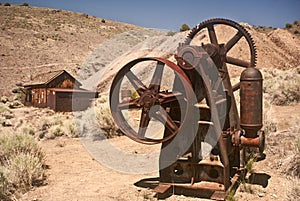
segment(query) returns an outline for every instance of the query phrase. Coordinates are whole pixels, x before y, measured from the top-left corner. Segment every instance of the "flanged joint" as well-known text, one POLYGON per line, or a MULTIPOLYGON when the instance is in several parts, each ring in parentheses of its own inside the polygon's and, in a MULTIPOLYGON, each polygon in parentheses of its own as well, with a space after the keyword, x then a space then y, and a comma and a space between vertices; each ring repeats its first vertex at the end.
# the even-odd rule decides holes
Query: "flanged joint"
POLYGON ((248 138, 244 136, 241 136, 240 138, 240 142, 242 146, 251 147, 255 147, 259 148, 259 153, 262 154, 264 150, 265 146, 265 135, 264 131, 260 130, 258 133, 258 137, 254 138, 248 138))

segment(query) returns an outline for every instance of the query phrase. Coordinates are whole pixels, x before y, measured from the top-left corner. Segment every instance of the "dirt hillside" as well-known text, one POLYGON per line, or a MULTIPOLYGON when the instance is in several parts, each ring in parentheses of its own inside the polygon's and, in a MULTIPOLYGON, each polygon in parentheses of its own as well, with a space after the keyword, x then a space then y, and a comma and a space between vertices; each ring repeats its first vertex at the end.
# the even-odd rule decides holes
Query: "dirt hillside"
MULTIPOLYGON (((108 88, 103 86, 109 84, 117 71, 128 62, 139 57, 155 56, 168 58, 174 62, 174 55, 177 50, 178 44, 184 42, 188 32, 178 33, 172 36, 168 36, 166 33, 153 30, 137 30, 124 34, 127 36, 120 35, 112 40, 109 40, 104 43, 99 45, 81 67, 79 74, 82 79, 83 83, 92 88, 94 88, 98 85, 98 90, 107 94, 108 88), (103 54, 105 47, 109 47, 109 54, 103 54), (122 48, 122 52, 117 47, 127 44, 126 48, 122 48), (141 40, 136 40, 138 36, 141 40), (136 43, 139 41, 143 41, 144 42, 136 43), (123 37, 123 41, 119 39, 123 37), (97 79, 101 76, 101 80, 97 79)), ((257 66, 260 70, 264 68, 271 69, 281 69, 283 70, 292 69, 300 65, 300 36, 291 33, 287 30, 281 29, 274 29, 269 32, 265 33, 256 30, 257 28, 243 22, 242 24, 254 39, 257 51, 257 66)), ((241 40, 233 49, 230 53, 230 56, 247 60, 249 48, 248 44, 241 40)), ((216 28, 217 35, 219 42, 227 42, 235 33, 232 28, 225 26, 220 26, 216 28)), ((198 37, 204 41, 207 41, 208 37, 208 33, 203 30, 198 37)), ((229 70, 236 71, 233 76, 239 76, 242 69, 234 67, 229 70)))
POLYGON ((16 83, 29 81, 31 76, 52 70, 57 70, 64 69, 75 75, 80 66, 91 52, 101 43, 117 34, 128 31, 142 28, 137 26, 98 18, 82 13, 78 13, 61 10, 18 5, 4 6, 3 3, 0 7, 0 96, 5 95, 10 95, 10 91, 14 88, 16 83))

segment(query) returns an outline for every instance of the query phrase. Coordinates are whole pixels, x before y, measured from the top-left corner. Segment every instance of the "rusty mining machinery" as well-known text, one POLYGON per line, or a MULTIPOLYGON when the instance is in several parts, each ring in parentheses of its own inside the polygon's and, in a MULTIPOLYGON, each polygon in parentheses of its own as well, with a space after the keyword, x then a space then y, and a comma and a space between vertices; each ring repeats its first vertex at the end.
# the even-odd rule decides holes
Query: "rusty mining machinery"
POLYGON ((126 64, 117 74, 112 83, 110 94, 110 106, 113 117, 116 123, 125 135, 137 142, 150 145, 162 142, 159 160, 159 183, 154 190, 159 196, 167 193, 171 190, 176 193, 204 197, 219 200, 225 199, 231 189, 237 187, 239 178, 244 176, 247 157, 251 151, 259 155, 263 153, 265 141, 265 137, 262 129, 262 75, 256 68, 256 49, 252 38, 245 28, 233 21, 225 19, 211 19, 201 23, 191 30, 184 43, 179 44, 175 58, 177 64, 163 58, 152 57, 138 58, 126 64), (229 53, 242 38, 249 49, 248 59, 234 58, 229 53), (216 32, 217 25, 221 25, 234 30, 235 34, 224 43, 219 42, 216 32), (228 70, 229 64, 244 68, 240 76, 240 82, 232 85, 228 70), (144 71, 144 77, 150 84, 138 77, 139 72, 147 65, 155 69, 152 76, 144 71), (172 81, 172 89, 165 90, 164 70, 171 70, 174 76, 167 75, 168 82, 172 81), (203 30, 208 34, 208 43, 193 44, 194 39, 198 40, 203 30), (151 121, 163 123, 163 131, 147 128, 153 125, 151 121), (235 90, 240 90, 240 112, 238 110, 234 94, 235 90), (128 117, 129 112, 139 119, 136 124, 129 122, 128 117), (123 89, 129 85, 134 88, 134 94, 126 94, 123 89), (138 73, 133 72, 134 66, 138 66, 138 73))

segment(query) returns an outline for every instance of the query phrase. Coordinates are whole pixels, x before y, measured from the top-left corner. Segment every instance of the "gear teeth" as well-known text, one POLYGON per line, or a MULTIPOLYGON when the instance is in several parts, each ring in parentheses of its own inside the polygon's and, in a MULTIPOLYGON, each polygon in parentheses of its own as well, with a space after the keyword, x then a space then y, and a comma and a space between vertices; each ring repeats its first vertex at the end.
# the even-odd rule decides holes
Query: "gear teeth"
POLYGON ((244 27, 237 23, 233 21, 228 19, 219 18, 215 18, 213 19, 209 19, 202 22, 195 26, 190 32, 187 36, 187 37, 184 43, 185 45, 189 45, 193 38, 203 29, 207 27, 207 25, 212 24, 222 24, 230 26, 234 28, 243 33, 243 35, 246 39, 249 45, 251 54, 251 62, 250 60, 251 66, 256 66, 256 56, 257 56, 255 43, 253 39, 249 33, 244 27))

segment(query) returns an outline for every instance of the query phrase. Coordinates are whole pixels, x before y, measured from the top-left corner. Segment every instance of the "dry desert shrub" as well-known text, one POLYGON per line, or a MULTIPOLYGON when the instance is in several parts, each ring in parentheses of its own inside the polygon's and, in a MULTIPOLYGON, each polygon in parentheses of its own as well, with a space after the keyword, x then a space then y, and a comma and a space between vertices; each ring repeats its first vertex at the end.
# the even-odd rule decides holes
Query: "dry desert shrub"
POLYGON ((272 106, 268 99, 264 99, 263 104, 263 129, 267 135, 270 133, 276 132, 277 130, 277 124, 274 120, 272 112, 272 106))
POLYGON ((17 195, 26 191, 36 184, 43 180, 44 172, 44 168, 45 156, 36 142, 32 136, 26 134, 22 134, 8 133, 10 134, 0 135, 0 198, 2 200, 10 200, 17 195))
POLYGON ((44 138, 53 139, 60 136, 64 135, 66 133, 64 127, 66 126, 65 122, 66 117, 64 115, 57 113, 59 114, 54 114, 50 116, 48 116, 46 115, 41 118, 37 126, 37 138, 42 139, 44 138))
POLYGON ((298 201, 300 196, 300 181, 297 179, 296 178, 294 183, 293 181, 293 185, 289 188, 289 192, 287 194, 287 200, 290 201, 298 201))
POLYGON ((9 107, 5 104, 1 102, 0 103, 0 114, 7 111, 7 112, 11 112, 10 111, 9 107))
POLYGON ((33 125, 31 124, 26 124, 24 125, 23 125, 21 129, 22 129, 22 133, 27 134, 33 136, 35 135, 35 129, 33 125))
POLYGON ((290 146, 286 148, 287 154, 283 158, 281 164, 282 162, 282 172, 287 175, 295 178, 298 179, 300 178, 300 137, 298 136, 300 131, 300 127, 299 125, 295 125, 289 129, 288 133, 291 139, 291 141, 290 146))
POLYGON ((114 137, 115 136, 119 136, 120 134, 118 130, 119 130, 111 114, 110 108, 108 102, 106 98, 106 101, 101 100, 101 104, 100 102, 97 106, 96 113, 96 117, 99 122, 100 126, 101 129, 105 132, 105 136, 108 138, 114 137))
POLYGON ((272 104, 279 105, 289 105, 294 104, 300 101, 300 66, 296 68, 288 70, 270 69, 263 69, 264 79, 264 93, 266 93, 266 98, 269 99, 272 104))
POLYGON ((300 137, 297 137, 294 144, 294 154, 290 157, 290 161, 287 166, 287 172, 289 175, 296 176, 294 177, 300 178, 300 137))
POLYGON ((63 127, 60 125, 56 125, 52 126, 49 130, 50 134, 50 136, 53 136, 53 138, 63 136, 65 133, 63 127))
POLYGON ((68 133, 70 137, 75 138, 79 137, 79 129, 77 125, 76 125, 74 121, 72 121, 68 123, 68 133))

